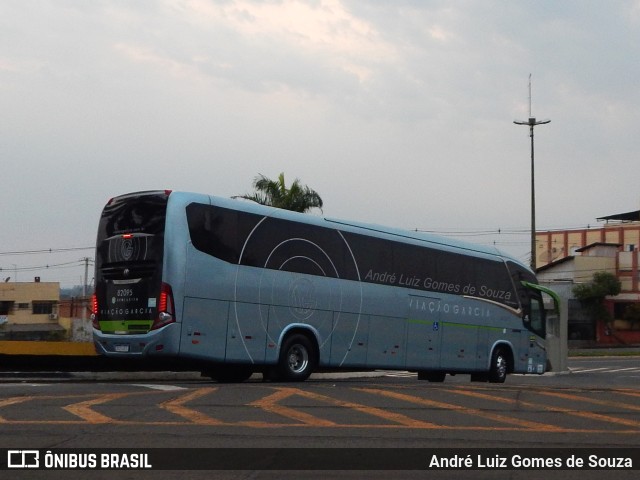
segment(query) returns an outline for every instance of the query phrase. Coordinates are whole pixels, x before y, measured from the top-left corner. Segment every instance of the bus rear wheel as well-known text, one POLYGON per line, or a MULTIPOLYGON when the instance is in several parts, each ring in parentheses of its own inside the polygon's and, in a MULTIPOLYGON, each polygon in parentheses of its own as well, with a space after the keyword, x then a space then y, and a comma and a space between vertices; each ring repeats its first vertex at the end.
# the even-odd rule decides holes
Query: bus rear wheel
POLYGON ((223 365, 217 366, 209 370, 203 371, 201 375, 210 377, 213 380, 219 383, 240 383, 249 379, 253 373, 253 369, 251 366, 241 365, 234 365, 223 365))
POLYGON ((292 382, 306 380, 317 366, 317 350, 314 344, 306 335, 299 333, 294 333, 283 342, 277 367, 277 376, 278 380, 292 382))
POLYGON ((507 349, 503 347, 497 347, 492 354, 488 378, 490 383, 504 383, 509 369, 509 357, 507 349))

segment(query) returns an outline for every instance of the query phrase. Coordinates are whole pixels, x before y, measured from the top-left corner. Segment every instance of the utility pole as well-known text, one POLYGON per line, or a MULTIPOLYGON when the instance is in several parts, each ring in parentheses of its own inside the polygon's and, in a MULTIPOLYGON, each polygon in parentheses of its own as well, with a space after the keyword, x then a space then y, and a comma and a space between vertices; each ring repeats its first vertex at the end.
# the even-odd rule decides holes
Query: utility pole
POLYGON ((527 125, 530 127, 531 149, 531 261, 530 266, 535 273, 536 267, 536 231, 535 196, 535 178, 534 155, 534 127, 538 125, 550 123, 551 120, 538 120, 532 115, 531 106, 531 73, 529 76, 529 118, 525 121, 521 121, 515 120, 514 123, 520 125, 527 125))

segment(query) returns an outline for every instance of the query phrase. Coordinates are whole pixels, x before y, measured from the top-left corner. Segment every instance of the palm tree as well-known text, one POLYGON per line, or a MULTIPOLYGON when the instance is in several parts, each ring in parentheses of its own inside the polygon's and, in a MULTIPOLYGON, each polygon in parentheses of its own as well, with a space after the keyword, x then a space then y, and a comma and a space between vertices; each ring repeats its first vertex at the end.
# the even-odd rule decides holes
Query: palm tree
POLYGON ((323 202, 319 194, 307 186, 301 185, 299 179, 295 179, 290 188, 286 188, 284 173, 281 172, 277 180, 272 180, 262 174, 254 179, 253 186, 256 191, 251 194, 240 195, 233 198, 242 198, 254 201, 260 204, 293 211, 304 213, 313 208, 318 208, 322 209, 323 202))

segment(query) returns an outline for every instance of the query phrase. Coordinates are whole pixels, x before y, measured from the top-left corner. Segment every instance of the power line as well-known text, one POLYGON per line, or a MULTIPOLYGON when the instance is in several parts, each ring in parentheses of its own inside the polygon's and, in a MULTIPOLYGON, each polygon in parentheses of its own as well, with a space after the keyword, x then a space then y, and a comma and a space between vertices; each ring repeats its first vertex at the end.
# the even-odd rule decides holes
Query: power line
POLYGON ((414 231, 421 233, 425 233, 441 235, 456 236, 463 236, 476 237, 498 235, 528 235, 528 230, 504 230, 500 229, 496 230, 467 230, 469 231, 461 230, 431 230, 415 229, 414 231))
MULTIPOLYGON (((72 268, 84 265, 85 259, 76 261, 54 264, 49 264, 37 266, 18 267, 4 268, 0 267, 0 271, 5 271, 9 272, 13 271, 20 272, 32 271, 41 270, 48 270, 68 268, 72 268)), ((93 263, 93 260, 89 259, 89 263, 93 263)))
MULTIPOLYGON (((414 231, 418 232, 445 235, 466 235, 471 236, 494 235, 530 235, 530 228, 507 228, 481 229, 477 230, 437 229, 427 229, 415 228, 414 231)), ((594 229, 590 224, 585 226, 559 227, 537 229, 536 234, 551 232, 578 231, 594 229)))
POLYGON ((91 250, 95 249, 95 245, 90 247, 74 247, 60 248, 38 249, 34 250, 14 251, 0 252, 0 256, 23 255, 35 254, 54 253, 61 253, 66 252, 87 250, 91 250))
MULTIPOLYGON (((478 237, 496 235, 530 235, 530 229, 526 228, 505 228, 483 229, 473 230, 475 229, 430 229, 414 228, 413 231, 423 233, 461 237, 478 237)), ((8 256, 64 253, 68 252, 93 250, 97 247, 93 246, 60 247, 54 248, 46 248, 27 250, 20 250, 0 252, 0 256, 8 256)), ((585 226, 579 226, 556 228, 546 228, 538 230, 537 233, 556 232, 560 232, 576 230, 590 230, 593 226, 587 225, 585 226)))

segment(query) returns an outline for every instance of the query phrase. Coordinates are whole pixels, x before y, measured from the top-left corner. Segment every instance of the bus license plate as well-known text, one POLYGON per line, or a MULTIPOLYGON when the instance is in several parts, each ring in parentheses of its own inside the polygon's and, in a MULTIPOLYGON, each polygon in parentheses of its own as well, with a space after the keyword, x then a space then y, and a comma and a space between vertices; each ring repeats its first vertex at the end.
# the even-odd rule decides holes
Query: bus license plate
POLYGON ((116 352, 119 352, 124 353, 129 352, 130 348, 131 347, 127 344, 122 344, 118 345, 114 345, 114 348, 116 352))

